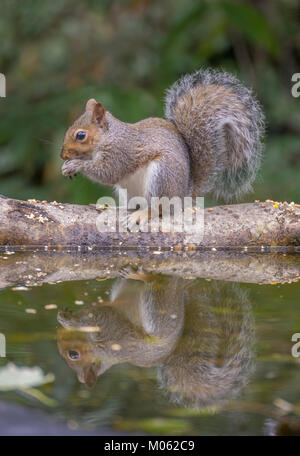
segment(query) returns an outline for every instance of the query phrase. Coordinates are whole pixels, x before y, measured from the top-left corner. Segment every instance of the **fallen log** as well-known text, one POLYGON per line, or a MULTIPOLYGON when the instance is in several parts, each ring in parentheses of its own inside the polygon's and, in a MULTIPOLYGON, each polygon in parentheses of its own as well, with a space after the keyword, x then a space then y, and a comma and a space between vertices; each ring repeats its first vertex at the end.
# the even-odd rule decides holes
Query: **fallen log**
POLYGON ((34 248, 51 249, 117 249, 142 251, 151 249, 170 250, 197 249, 216 251, 230 249, 242 249, 252 251, 283 251, 292 252, 299 251, 300 241, 300 205, 284 203, 279 203, 271 201, 219 206, 205 209, 204 214, 204 235, 200 243, 190 242, 190 236, 184 233, 164 232, 108 232, 99 231, 96 224, 97 217, 103 212, 94 206, 86 206, 67 204, 42 202, 33 200, 21 201, 0 196, 0 245, 2 250, 12 246, 16 249, 34 248))

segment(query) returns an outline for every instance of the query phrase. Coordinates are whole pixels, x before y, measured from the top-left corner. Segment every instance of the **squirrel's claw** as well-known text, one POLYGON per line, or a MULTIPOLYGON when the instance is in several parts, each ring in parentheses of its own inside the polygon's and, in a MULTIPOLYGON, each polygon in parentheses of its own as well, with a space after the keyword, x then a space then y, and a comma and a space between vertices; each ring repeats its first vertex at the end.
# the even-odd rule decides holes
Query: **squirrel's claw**
POLYGON ((62 169, 61 169, 63 176, 71 178, 76 176, 79 171, 80 173, 82 164, 80 160, 74 160, 76 159, 72 160, 66 160, 62 166, 62 169))
POLYGON ((156 215, 152 215, 150 209, 139 209, 122 218, 120 218, 120 222, 123 228, 131 232, 148 232, 149 228, 155 232, 160 231, 160 218, 156 215))
POLYGON ((127 228, 130 232, 136 232, 141 231, 148 232, 148 223, 150 219, 149 209, 141 209, 135 211, 127 216, 122 222, 123 226, 127 228))

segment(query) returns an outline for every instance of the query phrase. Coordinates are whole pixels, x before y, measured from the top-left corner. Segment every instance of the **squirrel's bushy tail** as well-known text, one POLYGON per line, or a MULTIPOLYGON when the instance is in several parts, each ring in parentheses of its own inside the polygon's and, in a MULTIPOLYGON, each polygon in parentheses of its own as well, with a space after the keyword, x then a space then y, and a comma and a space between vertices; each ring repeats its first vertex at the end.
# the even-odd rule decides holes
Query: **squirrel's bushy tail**
POLYGON ((255 177, 260 164, 262 149, 262 139, 264 131, 264 116, 259 104, 252 92, 241 84, 232 74, 206 69, 197 71, 193 74, 184 76, 167 91, 165 113, 168 120, 174 123, 184 138, 190 150, 193 196, 202 196, 211 191, 215 197, 221 197, 228 201, 251 190, 251 184, 255 177))
POLYGON ((248 382, 253 369, 254 347, 254 321, 247 293, 236 284, 215 281, 207 285, 202 285, 199 289, 199 282, 193 281, 186 286, 184 325, 182 334, 175 348, 161 364, 158 369, 158 379, 160 387, 170 398, 172 402, 191 408, 202 409, 206 407, 219 407, 236 396, 248 382))

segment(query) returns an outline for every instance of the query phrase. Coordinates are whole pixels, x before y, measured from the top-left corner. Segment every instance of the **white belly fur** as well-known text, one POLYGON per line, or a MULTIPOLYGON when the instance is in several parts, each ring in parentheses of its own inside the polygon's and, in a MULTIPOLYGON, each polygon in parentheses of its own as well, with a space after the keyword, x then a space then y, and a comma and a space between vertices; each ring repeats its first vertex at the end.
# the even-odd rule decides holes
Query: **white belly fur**
POLYGON ((145 196, 148 178, 150 173, 153 169, 152 162, 151 164, 146 165, 135 172, 127 176, 120 181, 114 188, 118 191, 121 187, 127 190, 128 199, 137 196, 145 196))

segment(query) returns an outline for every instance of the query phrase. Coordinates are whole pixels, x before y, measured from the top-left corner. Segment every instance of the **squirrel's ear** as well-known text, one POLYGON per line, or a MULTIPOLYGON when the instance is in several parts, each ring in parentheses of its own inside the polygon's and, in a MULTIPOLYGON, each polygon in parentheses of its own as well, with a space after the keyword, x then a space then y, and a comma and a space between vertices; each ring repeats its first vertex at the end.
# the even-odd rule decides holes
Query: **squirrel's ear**
POLYGON ((86 104, 85 111, 91 110, 94 106, 96 104, 96 100, 93 98, 91 99, 89 99, 86 104))
POLYGON ((102 103, 98 102, 93 106, 92 120, 95 124, 104 129, 106 129, 107 125, 106 119, 105 116, 105 109, 102 103))

